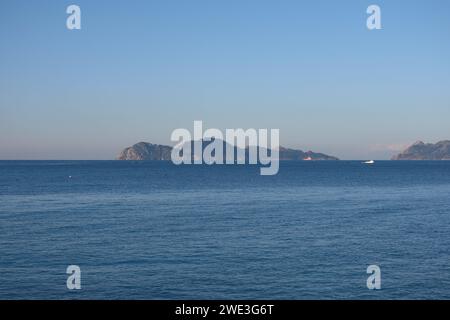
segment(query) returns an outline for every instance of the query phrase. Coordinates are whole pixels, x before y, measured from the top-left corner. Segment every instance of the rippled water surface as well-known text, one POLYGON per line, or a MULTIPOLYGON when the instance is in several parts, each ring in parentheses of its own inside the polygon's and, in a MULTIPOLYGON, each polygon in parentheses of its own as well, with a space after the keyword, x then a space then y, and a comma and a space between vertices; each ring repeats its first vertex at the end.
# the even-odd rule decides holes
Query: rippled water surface
POLYGON ((24 298, 31 299, 331 299, 384 299, 417 298, 450 299, 450 162, 377 162, 372 166, 350 161, 328 162, 283 162, 277 176, 260 176, 257 166, 177 166, 164 162, 78 161, 0 161, 0 299, 24 298), (66 287, 66 267, 72 264, 79 265, 82 272, 82 291, 69 291, 66 287), (366 267, 372 264, 380 265, 382 272, 382 290, 371 291, 366 288, 366 267))

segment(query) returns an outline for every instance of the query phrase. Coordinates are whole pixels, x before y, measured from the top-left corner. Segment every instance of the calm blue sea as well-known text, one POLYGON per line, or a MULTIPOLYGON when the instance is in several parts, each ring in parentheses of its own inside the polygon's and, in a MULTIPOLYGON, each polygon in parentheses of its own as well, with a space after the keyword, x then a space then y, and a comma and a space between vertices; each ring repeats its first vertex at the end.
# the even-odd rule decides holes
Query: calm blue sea
POLYGON ((381 161, 371 166, 355 161, 323 162, 282 162, 278 176, 259 176, 259 166, 177 166, 166 162, 64 161, 0 161, 0 299, 335 299, 450 299, 450 162, 403 162, 381 161), (366 288, 366 267, 374 263, 381 268, 382 290, 373 291, 366 288), (66 267, 73 264, 80 266, 82 290, 70 292, 66 286, 66 267))

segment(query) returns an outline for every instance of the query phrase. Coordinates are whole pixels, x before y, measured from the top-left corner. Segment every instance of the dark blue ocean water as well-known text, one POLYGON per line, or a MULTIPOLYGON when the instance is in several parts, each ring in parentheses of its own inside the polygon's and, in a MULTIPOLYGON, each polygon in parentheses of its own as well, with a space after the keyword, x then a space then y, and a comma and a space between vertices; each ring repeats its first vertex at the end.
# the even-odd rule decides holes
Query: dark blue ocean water
POLYGON ((177 166, 163 162, 71 161, 46 161, 40 162, 0 161, 0 299, 22 298, 27 299, 281 299, 437 299, 450 298, 450 162, 377 162, 372 166, 347 161, 333 162, 282 162, 278 176, 260 176, 258 166, 177 166), (382 290, 369 291, 366 286, 366 267, 372 264, 380 265, 382 275, 382 290), (72 264, 79 265, 82 273, 80 291, 69 291, 66 287, 66 267, 72 264))

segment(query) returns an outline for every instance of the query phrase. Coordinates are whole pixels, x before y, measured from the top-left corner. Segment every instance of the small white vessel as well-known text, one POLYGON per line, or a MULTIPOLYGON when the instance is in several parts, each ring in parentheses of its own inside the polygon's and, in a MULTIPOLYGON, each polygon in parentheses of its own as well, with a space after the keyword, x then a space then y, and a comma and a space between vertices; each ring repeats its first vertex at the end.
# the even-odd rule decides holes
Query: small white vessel
POLYGON ((373 160, 369 160, 362 163, 366 164, 373 164, 376 162, 373 160))

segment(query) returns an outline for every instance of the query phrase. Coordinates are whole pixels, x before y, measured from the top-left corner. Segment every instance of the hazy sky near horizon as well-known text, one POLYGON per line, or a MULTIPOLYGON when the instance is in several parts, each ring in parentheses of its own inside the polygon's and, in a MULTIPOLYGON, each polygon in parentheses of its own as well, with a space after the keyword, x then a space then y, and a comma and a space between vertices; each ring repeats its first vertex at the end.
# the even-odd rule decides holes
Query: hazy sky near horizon
POLYGON ((331 154, 344 159, 386 159, 407 145, 419 140, 434 142, 450 138, 450 2, 446 0, 349 1, 201 0, 102 1, 98 0, 46 1, 2 0, 0 4, 0 159, 113 159, 121 149, 140 141, 169 144, 172 131, 177 128, 193 129, 193 120, 203 120, 205 128, 279 128, 281 145, 331 154), (66 7, 71 4, 80 5, 82 14, 82 30, 66 29, 66 7), (382 14, 382 30, 369 31, 366 26, 367 7, 372 4, 380 5, 382 14))

